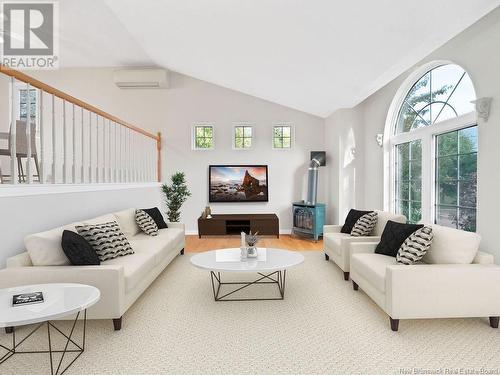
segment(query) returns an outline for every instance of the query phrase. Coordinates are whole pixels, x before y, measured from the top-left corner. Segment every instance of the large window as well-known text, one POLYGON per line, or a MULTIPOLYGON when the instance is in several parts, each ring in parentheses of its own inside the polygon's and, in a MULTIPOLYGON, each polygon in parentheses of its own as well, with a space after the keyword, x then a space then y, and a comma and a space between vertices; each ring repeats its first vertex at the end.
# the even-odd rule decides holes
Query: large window
POLYGON ((420 140, 417 140, 400 144, 396 146, 396 207, 398 213, 402 213, 407 217, 409 222, 415 223, 421 220, 421 183, 422 161, 422 145, 420 140))
POLYGON ((471 101, 475 99, 475 92, 469 76, 465 70, 455 64, 443 64, 428 70, 413 83, 399 106, 392 127, 394 129, 389 143, 391 148, 390 156, 392 185, 391 204, 393 211, 404 214, 410 222, 430 222, 470 231, 476 231, 477 151, 477 130, 474 107, 471 101))
POLYGON ((436 223, 469 231, 476 231, 477 162, 477 126, 471 127, 438 135, 436 142, 436 154, 435 219, 436 223))

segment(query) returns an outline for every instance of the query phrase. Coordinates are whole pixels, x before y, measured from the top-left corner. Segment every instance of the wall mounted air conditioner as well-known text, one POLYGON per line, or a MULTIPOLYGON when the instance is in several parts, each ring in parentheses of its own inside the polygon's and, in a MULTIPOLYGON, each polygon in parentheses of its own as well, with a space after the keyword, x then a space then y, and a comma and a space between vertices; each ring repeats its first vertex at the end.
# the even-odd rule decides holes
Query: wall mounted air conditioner
POLYGON ((169 85, 169 80, 168 71, 164 69, 121 69, 114 71, 114 81, 117 86, 122 89, 167 89, 169 85))

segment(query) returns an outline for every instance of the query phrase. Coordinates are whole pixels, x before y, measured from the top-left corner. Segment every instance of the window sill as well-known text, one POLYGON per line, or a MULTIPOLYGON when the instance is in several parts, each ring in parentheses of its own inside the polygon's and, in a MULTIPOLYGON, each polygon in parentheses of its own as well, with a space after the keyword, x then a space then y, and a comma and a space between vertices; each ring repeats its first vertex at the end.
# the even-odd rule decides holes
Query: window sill
POLYGON ((91 192, 101 191, 120 190, 133 189, 151 187, 160 187, 162 183, 154 182, 142 182, 140 183, 117 183, 83 184, 48 184, 26 185, 16 184, 18 185, 0 185, 0 198, 37 195, 56 194, 91 192))

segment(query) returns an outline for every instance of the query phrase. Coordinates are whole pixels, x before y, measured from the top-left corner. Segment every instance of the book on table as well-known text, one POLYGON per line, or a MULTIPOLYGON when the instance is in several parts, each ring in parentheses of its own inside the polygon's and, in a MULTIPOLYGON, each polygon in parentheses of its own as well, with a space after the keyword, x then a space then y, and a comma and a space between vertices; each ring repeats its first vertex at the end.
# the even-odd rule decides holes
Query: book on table
POLYGON ((18 306, 42 303, 44 302, 43 293, 41 292, 35 292, 31 293, 27 293, 14 295, 12 301, 12 306, 18 306))

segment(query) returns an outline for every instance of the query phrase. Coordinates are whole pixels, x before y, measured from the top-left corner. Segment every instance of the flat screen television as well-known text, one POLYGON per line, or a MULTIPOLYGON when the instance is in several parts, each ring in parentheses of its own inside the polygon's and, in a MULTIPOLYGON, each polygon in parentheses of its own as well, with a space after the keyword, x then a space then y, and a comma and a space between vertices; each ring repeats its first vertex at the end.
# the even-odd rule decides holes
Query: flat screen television
POLYGON ((209 165, 209 202, 266 202, 269 200, 268 195, 268 169, 267 165, 209 165))

